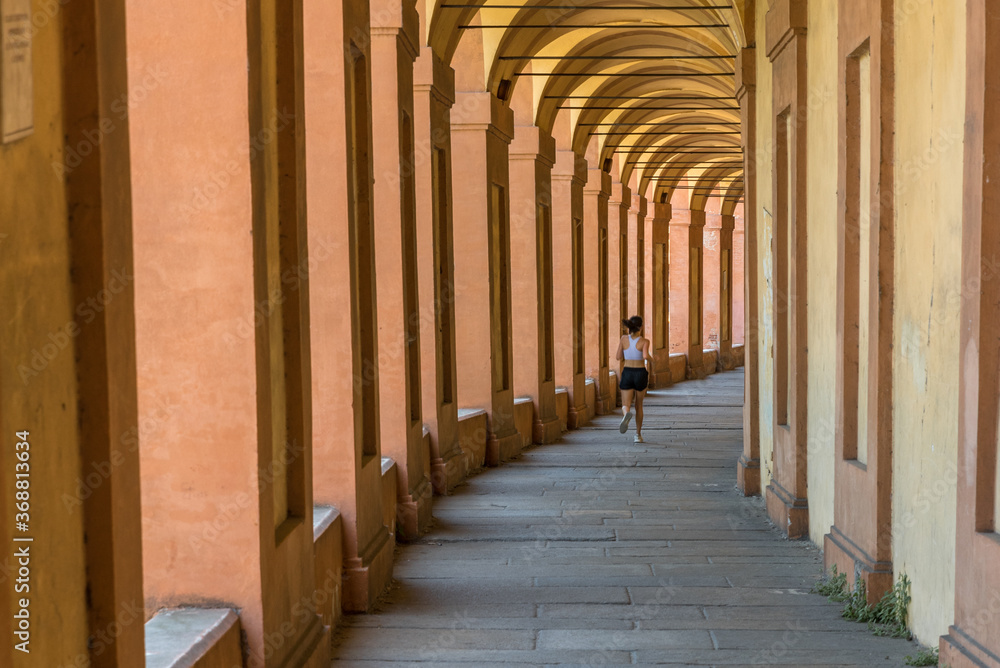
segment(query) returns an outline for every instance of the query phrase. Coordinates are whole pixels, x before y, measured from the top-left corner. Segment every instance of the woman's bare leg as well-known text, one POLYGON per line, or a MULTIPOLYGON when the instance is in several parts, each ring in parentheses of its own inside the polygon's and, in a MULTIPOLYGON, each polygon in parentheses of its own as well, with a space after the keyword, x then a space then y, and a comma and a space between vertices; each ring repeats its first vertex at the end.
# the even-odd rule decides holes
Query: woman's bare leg
POLYGON ((623 434, 627 432, 628 426, 632 416, 631 414, 631 410, 634 394, 634 390, 626 390, 622 389, 622 411, 623 415, 622 420, 619 426, 619 431, 623 434))
POLYGON ((623 415, 627 414, 631 410, 633 402, 635 391, 630 389, 628 390, 622 390, 622 411, 623 415))
POLYGON ((646 394, 646 390, 636 392, 635 402, 636 406, 635 419, 636 417, 636 433, 640 436, 642 432, 643 416, 643 402, 646 394))

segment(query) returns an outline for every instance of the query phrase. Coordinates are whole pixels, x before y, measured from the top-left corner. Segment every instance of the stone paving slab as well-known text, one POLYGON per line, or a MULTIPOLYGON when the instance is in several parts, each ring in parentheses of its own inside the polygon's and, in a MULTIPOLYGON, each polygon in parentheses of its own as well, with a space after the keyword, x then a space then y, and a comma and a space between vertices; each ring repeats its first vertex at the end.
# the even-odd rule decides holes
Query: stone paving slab
POLYGON ((621 665, 719 666, 902 666, 904 656, 918 650, 913 642, 873 637, 864 626, 841 619, 840 606, 808 592, 822 572, 821 552, 809 543, 785 541, 767 520, 761 499, 745 499, 734 490, 736 462, 741 450, 743 375, 740 370, 651 392, 646 403, 645 445, 617 432, 618 416, 599 417, 583 429, 566 433, 559 443, 529 448, 516 460, 483 472, 458 487, 452 496, 435 499, 436 522, 426 536, 397 550, 395 583, 374 614, 348 616, 335 636, 334 662, 357 666, 598 666, 621 665))

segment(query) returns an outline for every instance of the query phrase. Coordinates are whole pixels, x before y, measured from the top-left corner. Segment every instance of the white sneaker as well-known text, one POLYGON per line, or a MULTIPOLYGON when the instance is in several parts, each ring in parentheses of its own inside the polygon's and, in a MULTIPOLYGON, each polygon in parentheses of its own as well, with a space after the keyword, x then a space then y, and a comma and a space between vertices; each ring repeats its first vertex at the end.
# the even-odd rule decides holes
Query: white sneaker
POLYGON ((644 443, 644 440, 641 434, 636 434, 634 437, 634 443, 644 443))
POLYGON ((626 433, 628 429, 629 424, 632 418, 632 412, 630 411, 624 415, 621 421, 619 429, 622 434, 626 433))

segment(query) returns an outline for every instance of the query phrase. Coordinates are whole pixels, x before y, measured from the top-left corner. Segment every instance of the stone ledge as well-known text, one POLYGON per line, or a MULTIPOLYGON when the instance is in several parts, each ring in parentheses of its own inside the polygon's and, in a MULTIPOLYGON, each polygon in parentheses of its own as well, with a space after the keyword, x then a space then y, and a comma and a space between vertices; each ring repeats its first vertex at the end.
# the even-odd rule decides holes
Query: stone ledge
POLYGON ((383 525, 388 529, 391 538, 395 541, 396 531, 397 507, 397 471, 396 462, 391 458, 382 456, 381 465, 381 481, 383 525))
POLYGON ((339 516, 339 512, 335 507, 331 506, 315 505, 313 519, 314 541, 318 540, 325 532, 336 520, 339 516))
POLYGON ((320 614, 324 625, 335 628, 339 625, 342 613, 343 530, 341 515, 335 507, 318 505, 313 508, 314 546, 314 568, 317 610, 320 614))
POLYGON ((205 668, 220 666, 242 665, 239 616, 231 609, 181 608, 160 610, 145 625, 146 668, 205 668))

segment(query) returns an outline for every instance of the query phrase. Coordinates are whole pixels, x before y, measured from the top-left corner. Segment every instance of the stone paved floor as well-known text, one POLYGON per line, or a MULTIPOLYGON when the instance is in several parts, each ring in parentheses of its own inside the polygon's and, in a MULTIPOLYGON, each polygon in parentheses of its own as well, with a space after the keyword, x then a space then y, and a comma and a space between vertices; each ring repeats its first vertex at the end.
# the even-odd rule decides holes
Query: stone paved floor
POLYGON ((453 666, 535 665, 681 665, 898 666, 919 648, 911 642, 872 637, 864 626, 840 619, 840 606, 808 592, 822 570, 820 552, 806 543, 785 541, 767 521, 760 499, 745 500, 734 491, 735 465, 741 449, 742 371, 735 371, 649 393, 643 445, 617 432, 618 418, 605 415, 556 444, 531 448, 518 460, 473 477, 451 497, 435 499, 436 524, 421 542, 399 548, 395 570, 396 583, 377 613, 349 617, 337 637, 334 659, 356 666, 446 665, 453 666))

